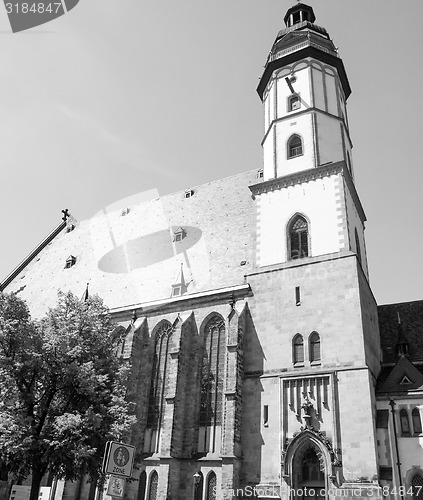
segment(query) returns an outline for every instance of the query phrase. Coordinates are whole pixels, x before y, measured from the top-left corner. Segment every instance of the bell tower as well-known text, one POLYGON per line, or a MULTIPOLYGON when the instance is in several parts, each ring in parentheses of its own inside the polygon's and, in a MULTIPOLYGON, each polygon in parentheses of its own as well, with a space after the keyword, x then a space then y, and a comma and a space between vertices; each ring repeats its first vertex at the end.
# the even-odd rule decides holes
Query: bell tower
POLYGON ((258 92, 264 104, 265 118, 265 128, 263 141, 264 157, 264 176, 266 180, 340 161, 344 161, 352 177, 351 151, 352 147, 347 119, 346 102, 351 92, 344 66, 335 46, 325 29, 314 24, 315 16, 312 8, 299 2, 287 11, 284 20, 287 27, 279 32, 269 54, 258 88, 258 92))
MULTIPOLYGON (((256 484, 259 492, 271 491, 283 499, 311 496, 328 499, 339 494, 344 497, 367 496, 382 497, 377 483, 378 471, 375 428, 375 381, 380 370, 380 349, 376 302, 370 290, 364 235, 366 217, 355 186, 352 162, 352 147, 346 106, 351 90, 344 65, 327 31, 315 23, 316 18, 312 7, 297 2, 284 16, 285 28, 279 32, 272 46, 257 90, 264 106, 263 179, 250 187, 256 206, 255 268, 246 278, 254 294, 249 304, 262 354, 258 371, 257 349, 245 353, 245 371, 249 376, 244 385, 245 410, 243 420, 248 439, 243 442, 244 457, 256 456, 256 449, 260 449, 262 460, 251 476, 246 472, 246 480, 256 484), (259 398, 262 406, 263 423, 258 442, 252 439, 257 428, 253 415, 259 398), (306 487, 312 489, 313 494, 304 493, 306 487)), ((258 498, 270 498, 264 493, 258 498)))
POLYGON ((312 7, 299 3, 287 11, 284 20, 286 27, 279 32, 269 54, 257 91, 264 105, 263 172, 264 183, 252 187, 260 212, 257 246, 257 264, 260 266, 286 262, 297 258, 355 252, 366 277, 368 273, 364 235, 365 214, 355 187, 352 163, 352 145, 348 123, 346 103, 351 91, 344 65, 333 42, 325 29, 315 24, 315 15, 312 7), (275 231, 275 225, 280 225, 281 230, 275 231))

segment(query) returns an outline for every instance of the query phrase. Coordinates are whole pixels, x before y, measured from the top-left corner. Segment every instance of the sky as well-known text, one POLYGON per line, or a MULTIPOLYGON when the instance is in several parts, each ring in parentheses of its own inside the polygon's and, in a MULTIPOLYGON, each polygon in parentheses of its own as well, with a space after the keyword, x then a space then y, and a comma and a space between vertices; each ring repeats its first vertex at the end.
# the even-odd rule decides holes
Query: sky
MULTIPOLYGON (((1 241, 0 280, 4 279, 61 221, 61 210, 67 208, 77 220, 87 219, 106 206, 136 193, 156 188, 162 195, 262 166, 263 110, 256 89, 266 58, 278 31, 284 27, 283 16, 294 0, 83 0, 67 14, 47 24, 13 35, 5 11, 0 4, 0 215, 1 241)), ((423 299, 423 266, 419 259, 423 243, 423 234, 415 220, 422 212, 422 78, 420 21, 423 17, 422 0, 311 0, 307 3, 314 8, 317 24, 326 28, 342 56, 352 89, 348 109, 356 186, 367 216, 366 241, 372 290, 379 304, 423 299)))

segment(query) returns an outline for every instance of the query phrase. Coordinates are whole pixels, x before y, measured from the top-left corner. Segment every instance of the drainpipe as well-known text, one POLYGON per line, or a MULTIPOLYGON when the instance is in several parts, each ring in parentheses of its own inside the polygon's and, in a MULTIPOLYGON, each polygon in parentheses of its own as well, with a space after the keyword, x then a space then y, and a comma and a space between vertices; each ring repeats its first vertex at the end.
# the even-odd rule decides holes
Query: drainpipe
POLYGON ((391 407, 391 409, 393 424, 394 437, 396 450, 397 462, 397 466, 399 478, 399 489, 400 497, 403 498, 402 480, 401 469, 401 465, 399 453, 398 441, 396 427, 395 412, 394 408, 396 405, 395 401, 391 399, 389 403, 391 407))

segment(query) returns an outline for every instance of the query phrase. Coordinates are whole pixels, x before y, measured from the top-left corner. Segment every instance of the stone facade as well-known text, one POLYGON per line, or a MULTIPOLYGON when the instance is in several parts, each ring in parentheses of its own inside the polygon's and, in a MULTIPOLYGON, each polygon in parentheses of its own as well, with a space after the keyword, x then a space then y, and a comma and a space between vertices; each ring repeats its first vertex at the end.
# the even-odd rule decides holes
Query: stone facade
MULTIPOLYGON (((382 497, 381 486, 398 487, 402 474, 395 475, 394 426, 380 410, 387 410, 391 392, 375 392, 381 383, 381 349, 377 306, 369 285, 364 233, 365 216, 354 183, 346 101, 351 91, 342 62, 327 32, 315 24, 313 10, 300 2, 286 13, 287 28, 277 35, 258 88, 265 112, 264 173, 255 170, 167 196, 107 209, 86 221, 67 220, 1 287, 26 299, 35 318, 54 305, 59 288, 82 294, 86 287, 103 298, 120 328, 122 342, 117 353, 130 365, 131 381, 127 396, 136 403, 137 424, 130 439, 136 450, 133 478, 126 484, 124 497, 128 500, 209 500, 233 498, 289 498, 382 497)), ((84 478, 73 483, 57 483, 54 500, 76 500, 100 498, 102 491, 84 478)), ((420 442, 415 441, 405 469, 404 484, 411 484, 422 463, 420 442)), ((421 396, 418 385, 411 396, 408 391, 398 405, 412 413, 421 396)), ((406 434, 399 441, 400 455, 407 452, 406 434)), ((397 493, 388 491, 390 498, 399 498, 397 493)))

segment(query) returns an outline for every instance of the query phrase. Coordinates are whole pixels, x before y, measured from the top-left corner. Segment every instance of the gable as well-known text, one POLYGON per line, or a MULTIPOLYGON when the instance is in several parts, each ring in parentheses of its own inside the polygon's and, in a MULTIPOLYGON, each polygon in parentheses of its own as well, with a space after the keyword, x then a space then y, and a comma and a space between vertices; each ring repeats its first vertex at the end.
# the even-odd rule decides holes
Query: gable
POLYGON ((392 369, 386 379, 381 385, 378 390, 379 393, 394 392, 406 392, 418 389, 423 385, 423 374, 413 365, 409 359, 402 355, 392 369))

